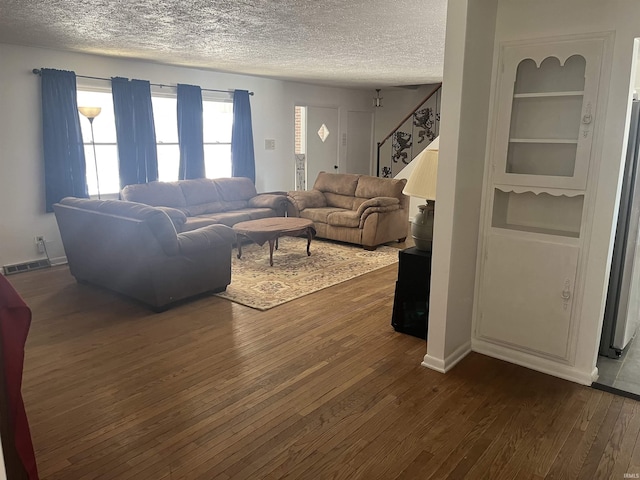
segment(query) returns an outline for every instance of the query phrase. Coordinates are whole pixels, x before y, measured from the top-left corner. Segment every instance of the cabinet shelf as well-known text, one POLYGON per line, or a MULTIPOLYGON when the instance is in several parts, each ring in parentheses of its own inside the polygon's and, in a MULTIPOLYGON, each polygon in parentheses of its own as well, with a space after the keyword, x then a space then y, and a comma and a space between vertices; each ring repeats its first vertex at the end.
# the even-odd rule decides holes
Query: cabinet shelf
POLYGON ((531 193, 537 195, 543 194, 558 197, 562 196, 567 197, 584 196, 584 190, 577 190, 557 188, 540 187, 530 186, 507 185, 499 184, 495 184, 495 189, 507 193, 512 193, 518 194, 531 193))
POLYGON ((579 238, 580 234, 584 195, 573 196, 555 195, 546 192, 540 192, 526 191, 519 193, 510 188, 507 193, 500 188, 495 188, 492 221, 492 227, 527 232, 566 237, 579 238))
POLYGON ((573 231, 562 230, 545 228, 530 226, 517 225, 507 224, 494 224, 493 227, 496 228, 510 230, 514 231, 525 232, 548 235, 564 237, 575 238, 579 238, 579 232, 573 231))
POLYGON ((582 91, 559 91, 557 92, 540 92, 518 93, 514 94, 514 98, 530 98, 553 97, 576 96, 581 96, 585 93, 582 91))

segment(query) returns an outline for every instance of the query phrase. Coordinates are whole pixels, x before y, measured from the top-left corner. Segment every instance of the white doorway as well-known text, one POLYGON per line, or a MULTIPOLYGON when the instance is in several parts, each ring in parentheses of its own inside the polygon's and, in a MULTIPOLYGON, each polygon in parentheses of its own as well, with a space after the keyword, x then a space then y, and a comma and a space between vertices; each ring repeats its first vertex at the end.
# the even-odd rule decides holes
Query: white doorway
POLYGON ((311 189, 320 171, 337 173, 339 168, 338 153, 339 123, 338 108, 326 107, 296 106, 296 189, 311 189), (302 120, 299 124, 298 118, 302 120))
POLYGON ((347 114, 347 132, 343 138, 343 147, 346 142, 346 172, 349 173, 371 175, 372 160, 373 130, 373 112, 349 111, 347 114))

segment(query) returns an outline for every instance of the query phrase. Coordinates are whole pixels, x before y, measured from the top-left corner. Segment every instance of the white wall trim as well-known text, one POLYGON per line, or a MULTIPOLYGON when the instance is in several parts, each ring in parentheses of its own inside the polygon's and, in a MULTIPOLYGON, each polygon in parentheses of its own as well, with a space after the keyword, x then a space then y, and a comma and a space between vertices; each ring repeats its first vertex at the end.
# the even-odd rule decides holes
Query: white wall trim
POLYGON ((52 266, 56 266, 63 265, 68 263, 67 258, 66 256, 62 256, 60 257, 56 257, 50 258, 50 262, 52 266))
POLYGON ((566 380, 589 386, 598 377, 597 368, 592 371, 582 371, 572 365, 561 364, 556 361, 542 358, 519 351, 514 350, 477 339, 472 339, 471 347, 472 351, 512 363, 553 376, 566 380))
POLYGON ((467 355, 471 352, 471 343, 467 342, 459 347, 455 350, 443 360, 426 354, 421 365, 444 374, 449 371, 467 355))

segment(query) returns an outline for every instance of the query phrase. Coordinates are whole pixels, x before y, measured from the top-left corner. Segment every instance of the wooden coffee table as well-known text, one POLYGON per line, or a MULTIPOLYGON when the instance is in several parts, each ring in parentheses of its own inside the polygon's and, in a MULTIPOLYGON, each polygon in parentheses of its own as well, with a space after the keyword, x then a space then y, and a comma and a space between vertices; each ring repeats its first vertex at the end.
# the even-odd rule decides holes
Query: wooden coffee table
MULTIPOLYGON (((310 256, 310 243, 316 232, 313 222, 311 220, 295 217, 271 217, 261 219, 239 222, 232 227, 237 236, 244 236, 261 246, 268 241, 270 250, 270 265, 273 266, 273 250, 278 248, 278 238, 282 236, 298 236, 304 234, 307 236, 307 255, 310 256)), ((242 249, 240 239, 238 239, 238 251, 237 258, 240 259, 242 254, 242 249)))

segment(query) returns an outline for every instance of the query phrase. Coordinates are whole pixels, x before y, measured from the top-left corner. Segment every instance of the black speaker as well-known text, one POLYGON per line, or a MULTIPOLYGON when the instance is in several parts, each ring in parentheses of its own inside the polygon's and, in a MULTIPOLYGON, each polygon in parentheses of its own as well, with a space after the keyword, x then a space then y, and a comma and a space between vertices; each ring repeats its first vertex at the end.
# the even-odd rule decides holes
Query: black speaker
POLYGON ((423 251, 413 247, 399 252, 398 281, 397 279, 391 326, 397 331, 426 339, 429 301, 431 266, 431 252, 423 251))

